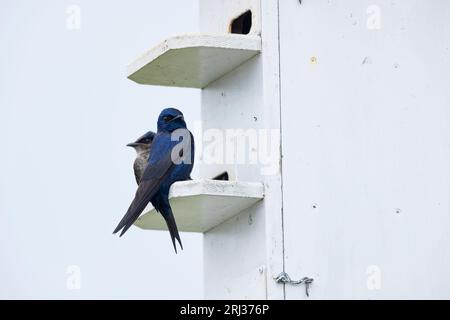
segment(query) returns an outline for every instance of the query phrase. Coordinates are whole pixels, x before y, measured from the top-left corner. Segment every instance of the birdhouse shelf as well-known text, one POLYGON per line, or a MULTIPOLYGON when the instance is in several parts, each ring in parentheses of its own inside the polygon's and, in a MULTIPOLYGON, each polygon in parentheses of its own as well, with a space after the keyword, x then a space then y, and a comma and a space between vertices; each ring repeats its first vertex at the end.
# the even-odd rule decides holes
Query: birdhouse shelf
MULTIPOLYGON (((171 186, 169 197, 171 205, 179 231, 192 232, 205 232, 211 229, 229 219, 263 199, 264 195, 264 187, 263 183, 212 180, 203 179, 205 180, 194 180, 179 182, 171 186)), ((150 205, 137 220, 134 224, 142 229, 157 230, 167 230, 166 224, 162 216, 150 205)))
POLYGON ((188 34, 169 38, 154 47, 128 66, 127 71, 128 78, 140 84, 185 87, 202 88, 233 70, 249 59, 260 53, 261 49, 261 38, 257 36, 234 34, 217 35, 213 34, 188 34))

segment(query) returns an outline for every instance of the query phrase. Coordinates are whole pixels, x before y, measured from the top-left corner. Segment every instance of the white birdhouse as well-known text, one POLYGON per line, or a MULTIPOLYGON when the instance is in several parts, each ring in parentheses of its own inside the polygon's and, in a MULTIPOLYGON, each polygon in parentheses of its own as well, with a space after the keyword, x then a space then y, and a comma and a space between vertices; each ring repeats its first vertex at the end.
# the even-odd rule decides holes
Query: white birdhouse
MULTIPOLYGON (((311 298, 450 298, 449 200, 450 182, 450 80, 450 20, 446 14, 450 9, 449 2, 405 0, 368 2, 357 0, 338 1, 258 0, 200 0, 200 34, 188 34, 172 37, 155 46, 128 67, 128 78, 140 84, 201 88, 202 92, 203 151, 200 172, 202 179, 178 183, 171 188, 171 202, 181 231, 204 233, 205 298, 235 299, 296 299, 311 298), (226 171, 229 181, 209 180, 226 171)), ((135 224, 144 229, 166 228, 161 217, 149 209, 135 224)))

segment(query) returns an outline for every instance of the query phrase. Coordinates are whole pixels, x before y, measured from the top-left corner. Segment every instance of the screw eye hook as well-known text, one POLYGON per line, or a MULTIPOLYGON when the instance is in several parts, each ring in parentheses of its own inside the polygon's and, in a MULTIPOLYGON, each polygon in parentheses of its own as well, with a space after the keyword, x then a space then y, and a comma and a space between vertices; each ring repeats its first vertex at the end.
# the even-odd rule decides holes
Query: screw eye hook
POLYGON ((314 280, 313 278, 305 277, 299 280, 292 280, 289 275, 285 272, 281 272, 278 276, 274 277, 275 282, 279 283, 297 285, 304 283, 305 284, 305 288, 306 296, 309 297, 309 291, 310 287, 314 280))

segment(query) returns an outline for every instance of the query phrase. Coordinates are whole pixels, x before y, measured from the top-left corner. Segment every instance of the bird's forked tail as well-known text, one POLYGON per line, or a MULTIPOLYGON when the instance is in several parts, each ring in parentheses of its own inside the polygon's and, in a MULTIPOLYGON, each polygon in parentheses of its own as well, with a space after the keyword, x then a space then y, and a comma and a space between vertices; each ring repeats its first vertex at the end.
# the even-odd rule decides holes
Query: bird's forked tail
POLYGON ((167 211, 162 214, 166 222, 173 244, 176 253, 178 252, 177 251, 175 239, 177 239, 181 247, 182 250, 183 248, 182 243, 179 235, 178 230, 175 219, 170 206, 168 206, 167 211))

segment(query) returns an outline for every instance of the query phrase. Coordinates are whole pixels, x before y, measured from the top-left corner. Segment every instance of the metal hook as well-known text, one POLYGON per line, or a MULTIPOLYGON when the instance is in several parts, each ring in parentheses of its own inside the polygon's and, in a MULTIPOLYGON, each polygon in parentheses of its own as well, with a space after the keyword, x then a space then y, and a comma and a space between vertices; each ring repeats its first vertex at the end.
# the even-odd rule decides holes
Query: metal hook
POLYGON ((299 280, 292 280, 288 274, 284 272, 281 272, 278 276, 274 277, 275 282, 279 283, 296 285, 304 283, 305 284, 306 296, 309 297, 309 288, 311 284, 312 284, 314 280, 313 278, 305 277, 299 280))

